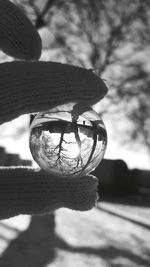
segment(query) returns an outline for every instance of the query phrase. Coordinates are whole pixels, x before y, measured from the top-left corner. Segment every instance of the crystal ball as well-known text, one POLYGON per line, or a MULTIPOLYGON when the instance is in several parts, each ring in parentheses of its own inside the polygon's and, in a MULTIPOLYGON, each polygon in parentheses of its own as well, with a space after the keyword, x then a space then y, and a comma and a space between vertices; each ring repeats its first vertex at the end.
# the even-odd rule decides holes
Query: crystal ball
POLYGON ((76 106, 62 105, 45 112, 41 112, 36 115, 30 127, 29 144, 32 156, 41 168, 51 174, 64 177, 80 177, 89 173, 97 167, 103 158, 107 144, 107 135, 105 126, 99 115, 95 111, 88 107, 76 106))

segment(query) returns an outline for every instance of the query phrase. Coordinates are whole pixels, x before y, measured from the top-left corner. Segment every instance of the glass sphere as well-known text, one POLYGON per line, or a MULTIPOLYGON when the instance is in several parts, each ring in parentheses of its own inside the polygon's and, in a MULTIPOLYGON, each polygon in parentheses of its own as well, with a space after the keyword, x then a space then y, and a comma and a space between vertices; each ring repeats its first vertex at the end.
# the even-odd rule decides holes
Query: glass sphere
POLYGON ((95 111, 88 107, 77 106, 77 108, 74 106, 70 107, 69 105, 61 105, 48 111, 37 114, 34 119, 30 127, 29 145, 33 157, 40 167, 49 173, 59 176, 66 177, 73 177, 86 175, 95 169, 101 161, 105 153, 107 142, 107 135, 105 126, 103 122, 95 111))

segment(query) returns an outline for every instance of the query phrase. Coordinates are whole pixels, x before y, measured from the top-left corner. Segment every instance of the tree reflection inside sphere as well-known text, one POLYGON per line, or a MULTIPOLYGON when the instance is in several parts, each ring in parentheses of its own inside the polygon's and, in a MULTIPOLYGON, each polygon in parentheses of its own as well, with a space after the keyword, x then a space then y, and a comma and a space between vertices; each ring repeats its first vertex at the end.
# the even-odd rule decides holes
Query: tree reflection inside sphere
POLYGON ((98 166, 104 155, 107 143, 107 136, 106 129, 103 122, 100 118, 98 114, 89 107, 76 109, 80 112, 75 111, 74 107, 70 108, 69 106, 63 105, 45 112, 42 112, 35 116, 30 128, 30 134, 29 143, 31 152, 34 159, 42 169, 52 174, 59 176, 71 176, 69 177, 82 176, 88 174, 98 166))

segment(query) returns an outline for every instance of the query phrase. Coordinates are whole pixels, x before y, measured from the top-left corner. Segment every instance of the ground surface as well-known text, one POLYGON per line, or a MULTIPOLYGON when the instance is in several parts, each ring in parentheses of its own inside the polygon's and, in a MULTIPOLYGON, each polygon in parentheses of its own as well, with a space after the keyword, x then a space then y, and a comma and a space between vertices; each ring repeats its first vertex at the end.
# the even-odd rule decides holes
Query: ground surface
POLYGON ((60 209, 54 214, 43 216, 32 217, 26 216, 20 216, 7 220, 0 221, 0 267, 11 267, 9 266, 22 267, 87 267, 108 267, 112 266, 131 267, 142 266, 140 267, 150 266, 150 209, 147 207, 140 207, 121 204, 116 204, 105 202, 97 204, 97 207, 88 212, 77 212, 64 209, 60 209))
MULTIPOLYGON (((111 201, 106 201, 98 204, 97 207, 88 212, 76 212, 65 209, 60 209, 53 215, 32 217, 28 216, 18 216, 8 220, 0 221, 0 267, 112 267, 150 267, 150 208, 145 206, 139 206, 144 203, 142 199, 137 199, 133 203, 137 205, 130 205, 133 199, 128 200, 124 197, 124 204, 117 201, 116 204, 111 201)), ((5 146, 7 151, 17 153, 24 157, 30 158, 30 152, 28 146, 23 145, 28 142, 28 136, 18 135, 24 131, 24 123, 28 129, 28 120, 26 124, 22 117, 19 121, 13 121, 14 128, 10 125, 2 125, 0 136, 1 145, 5 146)))

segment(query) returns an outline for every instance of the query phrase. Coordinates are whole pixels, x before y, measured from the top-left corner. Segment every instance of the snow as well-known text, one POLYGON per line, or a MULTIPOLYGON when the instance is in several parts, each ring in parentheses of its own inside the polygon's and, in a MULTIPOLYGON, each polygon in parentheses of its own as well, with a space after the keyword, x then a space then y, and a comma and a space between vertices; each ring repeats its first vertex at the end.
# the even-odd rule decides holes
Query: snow
POLYGON ((10 219, 4 220, 0 222, 0 266, 5 267, 13 266, 18 267, 61 267, 86 267, 99 267, 122 266, 120 267, 150 266, 150 248, 149 244, 150 236, 150 211, 149 207, 142 207, 116 203, 101 202, 96 205, 98 206, 89 211, 83 212, 73 211, 65 208, 57 210, 54 215, 50 214, 42 216, 18 216, 10 219))

